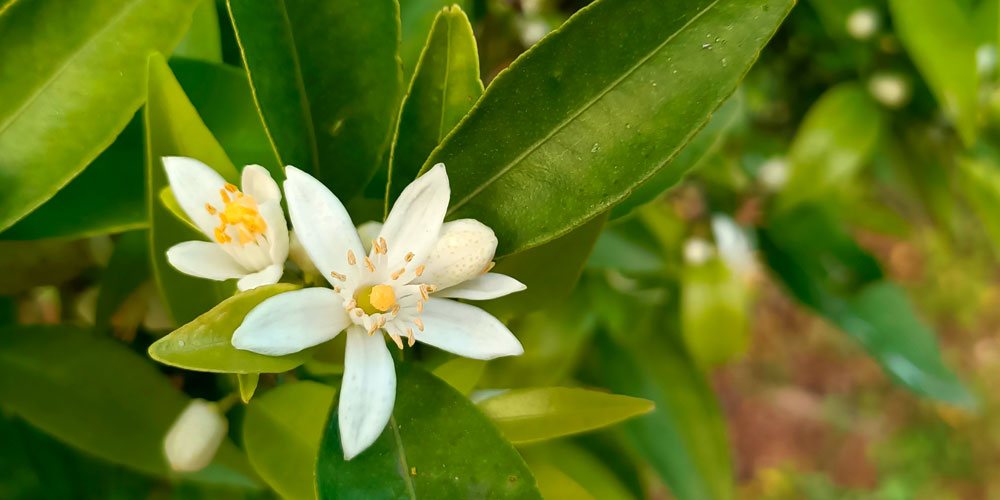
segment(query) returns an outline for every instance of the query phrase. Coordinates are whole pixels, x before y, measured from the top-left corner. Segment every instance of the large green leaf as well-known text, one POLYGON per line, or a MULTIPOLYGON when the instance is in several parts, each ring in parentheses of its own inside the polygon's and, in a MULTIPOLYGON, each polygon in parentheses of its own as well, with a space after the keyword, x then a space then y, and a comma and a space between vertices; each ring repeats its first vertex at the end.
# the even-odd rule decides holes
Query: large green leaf
POLYGON ((169 53, 186 31, 197 0, 38 0, 6 2, 0 10, 0 100, 0 184, 0 231, 7 228, 50 198, 109 146, 126 125, 143 100, 147 54, 153 51, 169 53))
POLYGON ((868 159, 877 143, 881 129, 882 112, 863 88, 853 82, 831 88, 813 105, 799 127, 789 152, 790 173, 788 182, 781 193, 779 204, 785 208, 824 194, 842 185, 853 177, 868 159))
POLYGON ((399 0, 400 12, 401 38, 399 53, 402 65, 404 78, 407 80, 411 78, 418 63, 419 58, 427 40, 437 15, 441 10, 454 5, 468 13, 477 0, 399 0))
POLYGON ((495 423, 507 439, 516 444, 529 443, 588 431, 615 424, 632 417, 650 412, 655 408, 649 400, 578 388, 548 387, 511 390, 478 403, 479 408, 495 423))
POLYGON ((534 480, 522 459, 494 426, 463 396, 444 382, 408 363, 397 365, 397 395, 392 419, 380 438, 368 449, 348 462, 343 459, 336 407, 331 411, 320 449, 316 473, 320 499, 358 498, 375 499, 417 498, 436 499, 453 498, 540 499, 534 480))
POLYGON ((607 461, 606 457, 598 458, 579 447, 565 442, 553 442, 540 446, 532 446, 523 451, 527 462, 537 480, 539 489, 546 500, 585 500, 589 498, 596 500, 629 500, 635 498, 608 467, 602 461, 607 461))
POLYGON ((327 416, 334 401, 336 390, 328 386, 308 381, 278 387, 253 400, 248 407, 243 426, 243 442, 252 465, 266 482, 286 500, 310 500, 316 498, 315 467, 327 416))
POLYGON ((969 146, 976 141, 978 123, 978 91, 979 85, 976 60, 976 30, 967 13, 956 0, 890 0, 889 3, 896 32, 942 108, 955 125, 963 141, 969 146))
POLYGON ((212 63, 222 63, 222 49, 218 14, 215 0, 201 0, 194 11, 190 28, 185 36, 174 49, 173 56, 201 60, 212 63))
MULTIPOLYGON (((57 438, 101 458, 151 474, 166 475, 169 470, 163 451, 163 438, 171 425, 189 400, 171 385, 167 378, 141 357, 118 342, 81 329, 67 326, 35 327, 20 326, 0 329, 0 405, 57 438)), ((226 443, 216 460, 234 456, 231 443, 226 443)))
POLYGON ((437 16, 402 105, 392 148, 389 166, 390 183, 387 192, 387 208, 391 206, 402 191, 416 176, 428 155, 465 115, 483 93, 483 85, 479 76, 479 63, 475 37, 467 18, 458 6, 443 9, 437 16))
POLYGON ((299 285, 285 284, 275 284, 255 288, 235 295, 223 301, 209 311, 153 343, 149 348, 149 355, 157 361, 189 370, 245 374, 264 373, 278 373, 290 370, 304 363, 311 355, 311 350, 306 350, 283 356, 269 356, 236 349, 231 342, 232 336, 247 314, 262 301, 278 294, 299 289, 299 285))
POLYGON ((656 404, 656 411, 625 423, 626 432, 632 445, 643 455, 664 479, 679 500, 734 499, 733 474, 726 437, 724 418, 710 386, 700 371, 678 346, 665 346, 655 343, 644 344, 641 349, 627 350, 615 344, 604 334, 598 337, 599 365, 593 367, 609 388, 617 392, 650 399, 656 404))
POLYGON ((168 183, 161 159, 165 156, 184 156, 197 159, 214 168, 230 182, 236 181, 238 173, 226 154, 199 116, 164 60, 158 53, 149 58, 148 99, 145 109, 146 197, 150 223, 150 248, 153 273, 169 316, 178 324, 186 323, 231 295, 234 285, 230 283, 219 283, 182 274, 166 261, 166 249, 183 241, 205 239, 203 235, 175 217, 159 200, 159 193, 168 183))
POLYGON ((399 41, 399 8, 395 0, 350 0, 337 2, 268 0, 228 0, 230 12, 259 110, 278 158, 285 164, 292 164, 314 173, 343 200, 347 201, 362 189, 379 166, 390 139, 402 86, 402 77, 397 52, 399 41))
POLYGON ((438 162, 448 164, 452 191, 450 218, 472 217, 494 228, 500 240, 497 254, 503 256, 550 241, 613 206, 668 163, 730 95, 793 4, 792 0, 599 0, 580 11, 517 60, 493 81, 466 119, 445 140, 424 164, 425 169, 438 162))

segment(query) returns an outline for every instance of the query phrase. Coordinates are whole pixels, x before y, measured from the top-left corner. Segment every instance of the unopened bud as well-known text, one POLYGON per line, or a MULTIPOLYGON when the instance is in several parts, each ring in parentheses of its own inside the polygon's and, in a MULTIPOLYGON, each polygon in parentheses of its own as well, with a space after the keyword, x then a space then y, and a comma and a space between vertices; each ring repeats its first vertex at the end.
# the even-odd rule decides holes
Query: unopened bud
POLYGON ((854 38, 860 40, 866 40, 872 37, 878 31, 880 24, 880 15, 876 9, 869 7, 863 7, 855 10, 848 16, 846 23, 846 31, 854 38))
POLYGON ((784 187, 788 179, 788 170, 787 160, 782 157, 776 157, 767 160, 760 168, 758 172, 758 179, 764 187, 771 191, 777 191, 784 187))
POLYGON ((200 470, 210 463, 227 433, 228 422, 220 413, 217 404, 200 399, 193 399, 175 421, 165 437, 164 446, 167 459, 172 469, 176 471, 189 472, 200 470))
POLYGON ((897 74, 891 73, 878 73, 871 77, 869 81, 869 91, 873 97, 886 107, 894 109, 902 108, 909 100, 911 95, 910 84, 905 78, 897 74))
POLYGON ((687 264, 697 266, 704 264, 715 254, 715 250, 711 243, 700 237, 692 237, 685 242, 683 250, 684 259, 687 264))
POLYGON ((487 269, 494 257, 498 241, 492 229, 474 219, 462 219, 449 222, 442 225, 438 242, 425 262, 425 269, 420 278, 420 282, 432 284, 439 290, 461 283, 480 275, 487 269))

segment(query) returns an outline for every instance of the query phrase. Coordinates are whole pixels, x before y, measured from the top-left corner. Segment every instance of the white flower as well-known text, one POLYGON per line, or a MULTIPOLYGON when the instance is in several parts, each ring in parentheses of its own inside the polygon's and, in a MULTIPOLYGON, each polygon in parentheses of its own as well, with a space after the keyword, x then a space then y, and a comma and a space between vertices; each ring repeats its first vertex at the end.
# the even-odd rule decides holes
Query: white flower
POLYGON ((444 165, 440 163, 408 186, 400 196, 374 239, 367 255, 352 222, 340 201, 316 179, 293 167, 286 167, 287 179, 284 185, 293 227, 308 255, 334 288, 310 288, 281 294, 266 300, 250 312, 231 338, 234 347, 268 355, 285 355, 327 341, 347 328, 344 374, 339 405, 339 423, 345 458, 350 460, 377 439, 391 416, 395 394, 395 371, 383 334, 388 335, 399 349, 419 341, 465 357, 483 359, 522 354, 522 346, 503 323, 479 308, 444 298, 486 300, 522 290, 525 285, 507 276, 489 272, 497 243, 492 230, 471 218, 443 223, 451 191, 444 165))
POLYGON ((242 192, 235 186, 226 182, 215 170, 197 160, 181 157, 164 157, 163 161, 174 197, 191 220, 212 242, 188 241, 173 246, 167 252, 167 259, 174 267, 185 274, 219 281, 238 278, 238 289, 244 290, 275 283, 280 279, 288 255, 289 241, 288 230, 280 203, 282 193, 266 169, 258 165, 247 165, 242 172, 242 192))
POLYGON ((708 241, 700 237, 691 237, 685 241, 683 248, 683 253, 684 261, 690 265, 699 266, 704 264, 715 255, 715 247, 708 241))
POLYGON ((168 462, 173 470, 187 472, 200 470, 211 462, 218 448, 227 434, 228 422, 220 413, 217 404, 194 398, 173 423, 164 440, 164 449, 168 462))
POLYGON ((881 23, 879 12, 875 9, 871 7, 864 7, 853 10, 846 20, 846 29, 849 34, 856 39, 861 40, 865 40, 871 38, 878 30, 881 23))
POLYGON ((899 109, 908 103, 911 95, 911 89, 909 81, 899 74, 893 73, 877 73, 870 78, 868 86, 869 91, 873 97, 886 107, 894 109, 899 109))

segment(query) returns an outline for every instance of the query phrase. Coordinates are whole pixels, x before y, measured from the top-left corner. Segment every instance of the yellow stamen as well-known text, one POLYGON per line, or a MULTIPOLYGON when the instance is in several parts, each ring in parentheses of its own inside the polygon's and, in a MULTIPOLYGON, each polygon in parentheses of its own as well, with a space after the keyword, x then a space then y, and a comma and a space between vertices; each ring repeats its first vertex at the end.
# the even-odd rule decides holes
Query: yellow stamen
POLYGON ((391 312, 393 314, 397 314, 400 309, 400 306, 397 302, 393 308, 391 312))
POLYGON ((346 281, 346 275, 338 273, 334 271, 331 271, 330 273, 332 277, 338 280, 342 281, 346 281))
POLYGON ((414 257, 414 253, 410 252, 406 254, 405 258, 404 258, 407 263, 411 261, 414 257))
POLYGON ((391 277, 392 280, 396 280, 405 272, 405 268, 401 268, 392 274, 391 277))
POLYGON ((418 266, 415 271, 416 276, 419 277, 423 274, 425 267, 424 265, 420 265, 422 266, 418 266))
POLYGON ((232 201, 231 200, 229 196, 224 189, 220 189, 220 195, 224 203, 229 203, 232 201))
POLYGON ((399 350, 403 350, 403 344, 401 338, 396 334, 391 332, 390 337, 397 346, 399 350))
POLYGON ((348 264, 351 265, 355 265, 356 263, 356 259, 354 253, 350 250, 347 251, 347 256, 348 264))
POLYGON ((206 211, 211 215, 216 215, 217 211, 213 206, 206 202, 205 207, 206 211))
POLYGON ((234 193, 238 192, 238 188, 234 185, 230 183, 226 183, 224 186, 225 190, 234 193))
POLYGON ((416 325, 420 331, 424 331, 424 326, 422 321, 421 318, 414 318, 413 321, 416 325))
POLYGON ((415 343, 415 339, 414 334, 411 328, 406 328, 406 330, 408 338, 408 346, 412 347, 415 343))
POLYGON ((375 271, 375 267, 369 258, 366 255, 365 260, 365 264, 368 269, 371 273, 375 271))
POLYGON ((267 229, 267 224, 259 212, 257 204, 253 197, 242 193, 233 184, 227 184, 218 192, 223 202, 223 208, 219 210, 206 202, 206 210, 213 215, 217 214, 221 223, 215 233, 218 243, 227 243, 233 240, 226 232, 229 226, 235 226, 239 244, 243 245, 257 241, 257 236, 264 233, 267 229), (233 198, 229 193, 235 193, 233 198))
POLYGON ((492 261, 483 269, 482 274, 486 274, 487 273, 494 268, 496 263, 492 261))
POLYGON ((386 254, 387 252, 387 246, 386 241, 384 238, 380 237, 379 239, 379 243, 381 247, 381 253, 386 254))
POLYGON ((418 313, 422 313, 423 311, 423 302, 421 301, 417 301, 417 309, 418 313))

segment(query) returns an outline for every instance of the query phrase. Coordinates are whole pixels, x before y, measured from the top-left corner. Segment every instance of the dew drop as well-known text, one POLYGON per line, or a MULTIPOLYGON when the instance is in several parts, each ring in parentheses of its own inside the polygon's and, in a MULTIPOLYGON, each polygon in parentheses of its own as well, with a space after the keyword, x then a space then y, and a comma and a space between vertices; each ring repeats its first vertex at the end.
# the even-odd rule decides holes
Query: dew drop
POLYGON ((595 153, 599 151, 600 150, 600 146, 599 143, 595 143, 592 148, 591 151, 591 153, 595 153))
POLYGON ((710 43, 706 43, 702 45, 703 50, 704 49, 711 50, 712 48, 712 44, 710 43))

